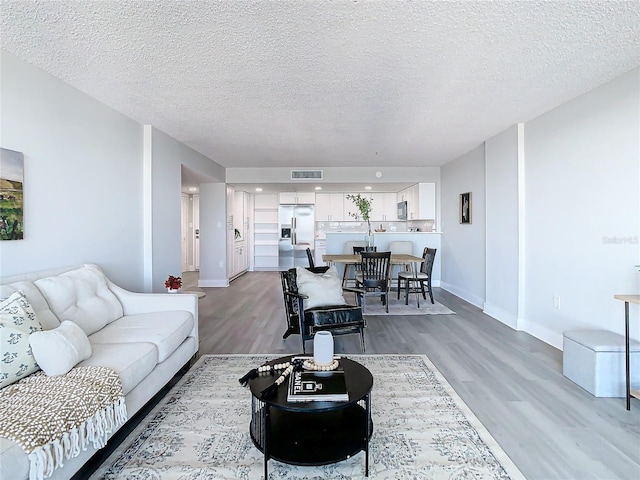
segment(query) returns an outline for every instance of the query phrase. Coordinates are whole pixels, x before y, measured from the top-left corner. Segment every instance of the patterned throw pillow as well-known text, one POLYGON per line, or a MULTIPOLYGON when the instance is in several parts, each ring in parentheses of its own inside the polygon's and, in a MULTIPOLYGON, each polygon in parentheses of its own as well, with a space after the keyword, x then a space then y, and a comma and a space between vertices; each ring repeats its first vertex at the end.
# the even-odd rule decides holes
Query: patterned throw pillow
POLYGON ((0 359, 0 388, 9 385, 39 369, 29 344, 29 337, 31 333, 42 330, 41 325, 36 316, 34 309, 22 292, 16 291, 6 298, 0 300, 0 345, 2 349, 0 359))

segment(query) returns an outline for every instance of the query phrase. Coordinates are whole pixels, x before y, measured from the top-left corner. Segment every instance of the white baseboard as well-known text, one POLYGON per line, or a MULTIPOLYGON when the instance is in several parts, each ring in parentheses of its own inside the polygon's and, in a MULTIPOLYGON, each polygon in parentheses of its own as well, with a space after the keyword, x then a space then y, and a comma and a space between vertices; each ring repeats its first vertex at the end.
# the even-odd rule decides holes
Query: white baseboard
POLYGON ((518 323, 517 314, 515 315, 501 308, 495 306, 490 303, 485 303, 483 312, 487 315, 516 330, 518 330, 518 323))
POLYGON ((441 280, 440 283, 440 287, 449 292, 455 295, 472 304, 477 307, 482 309, 484 305, 484 299, 476 295, 466 291, 454 285, 448 283, 441 280))
POLYGON ((206 280, 200 279, 197 286, 200 287, 228 287, 229 283, 227 279, 223 280, 206 280))
POLYGON ((519 329, 562 351, 563 349, 563 337, 562 333, 556 332, 538 324, 528 321, 525 319, 519 319, 518 324, 521 328, 519 329))

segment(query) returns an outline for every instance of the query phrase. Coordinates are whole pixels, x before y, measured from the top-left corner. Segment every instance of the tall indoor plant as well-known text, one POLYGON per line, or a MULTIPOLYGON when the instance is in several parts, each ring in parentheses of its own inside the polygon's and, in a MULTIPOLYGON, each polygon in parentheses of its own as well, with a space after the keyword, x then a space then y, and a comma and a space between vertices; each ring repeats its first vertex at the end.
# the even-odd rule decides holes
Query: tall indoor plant
POLYGON ((365 237, 365 242, 368 250, 372 249, 373 245, 373 237, 370 222, 370 215, 372 208, 372 203, 373 199, 365 197, 359 193, 357 194, 352 194, 346 195, 347 199, 352 201, 358 209, 358 213, 349 212, 350 216, 357 220, 361 219, 367 222, 367 234, 365 237))

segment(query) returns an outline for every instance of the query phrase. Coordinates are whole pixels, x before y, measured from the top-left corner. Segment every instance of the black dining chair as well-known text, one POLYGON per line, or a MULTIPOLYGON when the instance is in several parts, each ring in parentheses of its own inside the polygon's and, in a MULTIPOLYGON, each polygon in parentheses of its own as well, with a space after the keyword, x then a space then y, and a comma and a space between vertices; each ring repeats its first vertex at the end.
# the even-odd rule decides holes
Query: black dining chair
POLYGON ((386 308, 388 314, 389 294, 391 281, 389 277, 391 262, 391 252, 362 251, 361 256, 361 261, 359 268, 356 272, 356 288, 363 289, 362 300, 362 307, 364 312, 366 309, 366 296, 380 296, 382 301, 386 308))
MULTIPOLYGON (((434 304, 431 282, 432 272, 437 249, 433 248, 425 247, 422 256, 424 260, 419 271, 415 274, 410 271, 400 271, 397 278, 398 284, 398 291, 397 298, 400 299, 400 292, 403 286, 405 290, 405 305, 408 304, 409 293, 421 293, 426 301, 425 282, 427 285, 427 289, 432 304, 434 304), (420 284, 413 287, 410 284, 414 282, 420 284)), ((419 306, 419 297, 418 299, 418 308, 419 306)))
POLYGON ((311 269, 315 268, 313 254, 310 248, 307 248, 306 251, 307 256, 309 264, 309 266, 311 269))

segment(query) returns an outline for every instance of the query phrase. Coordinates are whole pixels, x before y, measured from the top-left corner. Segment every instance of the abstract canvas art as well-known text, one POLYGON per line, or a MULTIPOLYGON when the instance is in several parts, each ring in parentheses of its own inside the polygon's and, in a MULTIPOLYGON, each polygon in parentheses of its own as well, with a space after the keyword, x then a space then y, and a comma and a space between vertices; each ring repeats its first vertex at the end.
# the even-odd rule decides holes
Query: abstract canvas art
POLYGON ((0 148, 0 240, 18 240, 23 239, 23 227, 24 223, 23 214, 23 191, 24 169, 24 158, 23 153, 7 149, 0 148))

